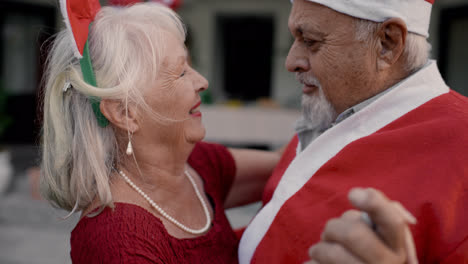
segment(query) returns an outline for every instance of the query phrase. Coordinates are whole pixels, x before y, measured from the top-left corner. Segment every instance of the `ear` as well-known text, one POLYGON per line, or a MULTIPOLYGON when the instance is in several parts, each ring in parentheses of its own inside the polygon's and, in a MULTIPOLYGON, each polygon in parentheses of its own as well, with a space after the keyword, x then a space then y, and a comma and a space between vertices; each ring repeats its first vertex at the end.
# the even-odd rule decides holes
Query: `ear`
POLYGON ((129 105, 127 112, 124 105, 121 101, 116 100, 104 99, 100 101, 100 109, 103 115, 115 126, 125 131, 136 132, 139 128, 137 120, 137 114, 135 109, 129 105))
POLYGON ((402 56, 403 52, 405 48, 407 32, 407 28, 405 23, 402 19, 398 18, 391 18, 383 22, 378 31, 379 51, 377 55, 377 66, 378 70, 383 70, 388 68, 395 64, 402 56))

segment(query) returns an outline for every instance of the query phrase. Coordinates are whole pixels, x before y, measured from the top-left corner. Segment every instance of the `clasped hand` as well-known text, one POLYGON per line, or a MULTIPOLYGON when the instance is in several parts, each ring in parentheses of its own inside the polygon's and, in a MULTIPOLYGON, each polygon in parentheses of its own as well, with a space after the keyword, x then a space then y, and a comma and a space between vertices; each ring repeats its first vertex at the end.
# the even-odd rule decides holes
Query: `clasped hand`
POLYGON ((377 263, 382 264, 417 264, 416 252, 412 236, 409 228, 409 224, 415 224, 416 220, 400 203, 390 200, 382 193, 374 189, 353 188, 349 194, 349 201, 359 210, 350 210, 343 213, 341 217, 332 219, 328 221, 321 236, 321 240, 309 249, 310 260, 305 263, 312 264, 344 263, 349 264, 377 263), (367 213, 372 222, 366 221, 363 212, 367 213))

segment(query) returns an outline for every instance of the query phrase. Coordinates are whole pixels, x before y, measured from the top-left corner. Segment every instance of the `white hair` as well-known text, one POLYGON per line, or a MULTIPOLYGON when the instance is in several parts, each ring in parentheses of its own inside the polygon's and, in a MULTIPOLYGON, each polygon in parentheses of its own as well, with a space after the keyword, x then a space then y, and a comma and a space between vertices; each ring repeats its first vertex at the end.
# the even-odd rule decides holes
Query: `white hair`
MULTIPOLYGON (((90 31, 89 40, 90 56, 96 76, 98 87, 91 86, 84 81, 81 73, 79 61, 74 57, 73 40, 68 30, 63 30, 56 36, 47 61, 47 69, 45 77, 44 114, 42 137, 41 191, 43 196, 56 206, 72 212, 86 209, 94 199, 98 198, 102 206, 113 206, 109 179, 114 164, 118 162, 119 154, 116 137, 112 126, 99 127, 90 102, 90 97, 120 100, 125 111, 129 103, 133 103, 152 113, 151 108, 146 104, 142 92, 145 86, 154 83, 165 51, 164 32, 170 32, 183 43, 185 39, 185 28, 180 19, 171 9, 155 3, 142 3, 127 7, 103 7, 98 13, 90 31), (73 87, 64 93, 63 88, 67 80, 73 87)), ((154 113, 163 122, 164 118, 154 113)))
POLYGON ((303 117, 301 122, 306 126, 313 129, 324 130, 330 127, 332 123, 336 118, 337 114, 334 108, 330 102, 327 98, 318 79, 310 73, 296 73, 296 79, 301 83, 305 83, 309 85, 313 85, 317 87, 318 91, 311 95, 304 94, 302 97, 302 107, 303 117))
MULTIPOLYGON (((406 65, 405 69, 409 72, 414 72, 423 67, 428 61, 431 49, 431 45, 430 45, 425 37, 414 33, 408 32, 406 39, 405 49, 403 55, 406 59, 406 65)), ((371 35, 377 31, 379 27, 382 23, 375 22, 367 20, 355 18, 356 35, 356 39, 362 41, 371 41, 371 35)))

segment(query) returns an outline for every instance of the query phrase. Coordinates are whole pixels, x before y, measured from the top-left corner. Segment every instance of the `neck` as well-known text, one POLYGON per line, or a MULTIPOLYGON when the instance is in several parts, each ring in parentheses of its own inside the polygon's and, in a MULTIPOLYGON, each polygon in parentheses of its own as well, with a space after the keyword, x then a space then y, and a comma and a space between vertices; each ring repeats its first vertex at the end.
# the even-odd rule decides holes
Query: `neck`
POLYGON ((187 161, 189 156, 193 149, 194 145, 189 143, 167 145, 169 144, 140 144, 137 139, 132 141, 134 152, 134 157, 125 155, 122 159, 120 165, 117 169, 122 170, 132 179, 136 185, 143 189, 148 189, 152 190, 156 189, 175 190, 179 189, 180 184, 186 184, 184 172, 187 168, 187 161))
POLYGON ((384 88, 381 90, 383 91, 390 88, 405 79, 411 75, 414 71, 411 71, 407 70, 406 59, 402 57, 393 65, 392 65, 386 73, 384 73, 385 81, 384 79, 383 84, 384 88))
POLYGON ((409 76, 412 72, 406 71, 403 63, 398 63, 386 71, 381 73, 379 77, 372 82, 375 84, 374 88, 370 94, 365 98, 359 102, 359 103, 364 101, 385 91, 389 89, 409 76))

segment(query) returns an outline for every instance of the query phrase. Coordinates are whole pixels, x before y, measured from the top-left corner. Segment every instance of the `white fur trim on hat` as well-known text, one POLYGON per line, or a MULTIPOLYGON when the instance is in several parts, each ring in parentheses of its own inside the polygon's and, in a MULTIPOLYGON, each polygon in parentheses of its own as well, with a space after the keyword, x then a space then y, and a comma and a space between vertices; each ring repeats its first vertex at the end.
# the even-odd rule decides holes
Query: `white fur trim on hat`
POLYGON ((425 0, 305 0, 307 1, 314 2, 328 7, 338 12, 351 16, 376 22, 382 22, 393 17, 401 18, 406 24, 409 32, 412 32, 426 37, 430 36, 428 32, 432 7, 431 3, 425 0))

